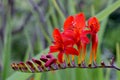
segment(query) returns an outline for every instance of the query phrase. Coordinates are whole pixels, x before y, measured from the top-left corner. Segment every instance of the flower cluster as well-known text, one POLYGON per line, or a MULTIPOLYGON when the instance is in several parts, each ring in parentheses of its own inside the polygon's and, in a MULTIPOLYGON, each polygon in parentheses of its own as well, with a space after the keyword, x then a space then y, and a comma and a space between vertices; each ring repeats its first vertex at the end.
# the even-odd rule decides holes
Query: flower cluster
POLYGON ((97 32, 99 31, 100 27, 100 25, 96 17, 92 17, 89 19, 88 20, 86 24, 84 13, 83 15, 83 13, 79 13, 74 16, 70 16, 65 20, 63 28, 63 32, 61 32, 57 29, 54 29, 53 34, 54 42, 53 40, 53 44, 54 45, 50 46, 50 50, 49 54, 50 53, 58 52, 58 60, 60 63, 64 62, 64 53, 67 57, 69 62, 69 55, 72 55, 72 60, 74 60, 74 56, 78 56, 78 62, 79 60, 78 64, 81 64, 81 62, 84 62, 86 53, 86 46, 92 42, 92 47, 90 55, 90 59, 89 63, 91 66, 92 60, 93 58, 95 63, 96 59, 96 55, 98 43, 98 39, 97 32), (90 35, 91 39, 89 39, 87 35, 90 35))
MULTIPOLYGON (((76 55, 78 57, 78 61, 77 63, 79 66, 85 62, 86 50, 87 45, 92 44, 91 47, 90 55, 89 66, 91 66, 92 62, 96 63, 96 55, 98 43, 98 38, 97 34, 100 28, 100 24, 97 18, 96 17, 92 17, 88 19, 88 21, 85 20, 85 16, 84 13, 80 13, 73 16, 69 16, 65 21, 63 27, 63 31, 60 31, 58 28, 54 29, 53 34, 53 44, 49 47, 49 51, 47 55, 42 55, 40 59, 41 60, 32 59, 32 61, 28 61, 25 63, 22 62, 18 63, 14 63, 11 65, 14 70, 26 71, 30 71, 27 69, 29 68, 31 72, 39 71, 40 72, 44 71, 48 71, 52 69, 66 68, 66 61, 67 59, 67 64, 68 68, 70 66, 74 67, 75 65, 76 67, 74 59, 76 55), (56 58, 51 54, 56 53, 58 53, 57 58, 56 58), (44 66, 43 64, 42 62, 44 62, 44 66), (35 63, 36 67, 34 65, 35 63), (88 37, 89 36, 91 37, 88 37)), ((83 67, 85 67, 84 64, 83 67)))

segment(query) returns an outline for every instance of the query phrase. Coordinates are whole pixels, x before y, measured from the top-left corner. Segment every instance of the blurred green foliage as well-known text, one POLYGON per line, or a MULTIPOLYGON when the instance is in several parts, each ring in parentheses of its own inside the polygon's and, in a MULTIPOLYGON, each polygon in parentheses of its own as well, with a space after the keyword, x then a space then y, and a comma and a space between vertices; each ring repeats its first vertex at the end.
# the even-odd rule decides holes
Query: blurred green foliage
MULTIPOLYGON (((116 21, 110 20, 109 19, 108 23, 107 27, 108 26, 106 29, 106 34, 103 36, 105 37, 103 41, 103 43, 105 46, 106 47, 110 49, 111 51, 115 53, 116 51, 116 46, 115 48, 116 42, 120 43, 120 38, 118 37, 120 33, 120 24, 115 20, 116 21)), ((119 18, 119 17, 118 16, 118 18, 119 18)))

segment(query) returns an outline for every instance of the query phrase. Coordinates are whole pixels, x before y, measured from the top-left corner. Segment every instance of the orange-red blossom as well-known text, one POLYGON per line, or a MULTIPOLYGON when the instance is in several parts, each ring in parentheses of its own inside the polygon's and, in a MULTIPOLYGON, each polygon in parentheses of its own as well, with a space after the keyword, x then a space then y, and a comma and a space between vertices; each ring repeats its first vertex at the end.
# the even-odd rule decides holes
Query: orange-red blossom
POLYGON ((86 25, 86 23, 84 13, 80 13, 73 16, 70 16, 65 20, 63 28, 63 32, 61 32, 57 29, 54 29, 53 34, 53 44, 49 47, 50 49, 49 53, 52 54, 50 53, 58 52, 58 62, 62 63, 63 61, 64 63, 64 56, 62 55, 66 55, 68 59, 71 54, 74 61, 74 56, 78 56, 78 64, 81 64, 81 62, 84 62, 86 54, 86 48, 88 44, 92 43, 92 47, 91 48, 89 64, 93 63, 92 62, 92 58, 95 62, 96 60, 96 56, 98 43, 98 39, 97 32, 99 31, 100 25, 98 19, 96 17, 92 17, 89 19, 88 20, 86 25), (90 35, 91 39, 88 39, 90 38, 86 35, 90 35))

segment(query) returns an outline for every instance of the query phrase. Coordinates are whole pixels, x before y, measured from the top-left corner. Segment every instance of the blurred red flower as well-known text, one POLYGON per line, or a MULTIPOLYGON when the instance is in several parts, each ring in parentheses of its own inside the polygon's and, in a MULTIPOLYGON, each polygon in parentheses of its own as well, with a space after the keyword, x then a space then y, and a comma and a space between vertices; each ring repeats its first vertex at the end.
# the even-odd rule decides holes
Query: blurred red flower
POLYGON ((53 34, 54 42, 53 40, 53 44, 54 45, 50 46, 50 52, 48 53, 59 52, 58 54, 58 58, 59 62, 63 63, 61 62, 65 61, 63 59, 63 56, 64 52, 67 56, 68 54, 73 55, 78 55, 78 51, 74 48, 73 47, 73 41, 64 39, 62 36, 62 35, 58 29, 54 29, 53 34))
MULTIPOLYGON (((92 62, 92 56, 94 56, 94 61, 96 61, 96 56, 98 41, 97 32, 99 31, 100 25, 96 17, 92 17, 88 20, 87 25, 86 25, 84 13, 79 13, 74 16, 70 16, 65 20, 63 28, 64 30, 65 31, 61 32, 57 29, 54 29, 53 34, 54 42, 53 40, 53 44, 54 45, 50 46, 50 52, 48 53, 59 52, 58 55, 58 60, 61 64, 64 60, 63 54, 70 55, 77 55, 78 57, 78 64, 81 64, 81 62, 84 62, 86 54, 86 47, 90 42, 90 40, 87 35, 91 35, 92 49, 91 48, 90 59, 89 64, 93 63, 92 62), (74 47, 77 46, 77 48, 74 47), (81 58, 82 56, 82 60, 81 58)), ((74 57, 73 58, 74 60, 74 57)))

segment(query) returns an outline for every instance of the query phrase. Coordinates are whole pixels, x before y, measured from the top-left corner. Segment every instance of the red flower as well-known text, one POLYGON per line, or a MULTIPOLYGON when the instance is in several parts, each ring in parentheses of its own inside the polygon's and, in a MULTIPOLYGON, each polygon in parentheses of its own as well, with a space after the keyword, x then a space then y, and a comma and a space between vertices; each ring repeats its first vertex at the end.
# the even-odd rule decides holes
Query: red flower
MULTIPOLYGON (((83 61, 84 61, 86 52, 86 46, 89 42, 89 40, 87 36, 87 35, 89 32, 90 31, 86 31, 85 28, 86 28, 85 21, 85 17, 83 13, 80 13, 74 16, 69 16, 64 23, 64 35, 68 38, 74 41, 74 42, 77 46, 79 52, 79 56, 80 54, 80 52, 83 51, 82 60, 83 61)), ((80 58, 80 55, 79 57, 79 63, 81 63, 80 58)))
POLYGON ((94 61, 96 61, 96 56, 98 44, 98 39, 97 32, 98 32, 100 28, 100 24, 96 17, 93 17, 89 19, 88 22, 88 28, 90 28, 92 40, 92 49, 90 55, 90 60, 89 64, 93 63, 92 62, 92 56, 94 56, 94 61))
MULTIPOLYGON (((88 45, 90 41, 88 37, 87 38, 87 34, 90 34, 92 38, 92 47, 90 55, 90 60, 89 64, 93 63, 92 62, 92 56, 94 56, 94 61, 96 61, 96 54, 97 50, 98 42, 97 32, 99 31, 100 25, 96 17, 93 17, 88 20, 88 26, 86 26, 85 21, 85 17, 83 13, 79 13, 74 16, 70 16, 65 20, 64 25, 64 30, 61 34, 60 31, 58 29, 54 29, 53 34, 54 41, 52 46, 50 46, 50 52, 48 53, 59 52, 58 54, 58 58, 59 62, 63 62, 64 60, 63 61, 63 56, 64 52, 67 56, 69 55, 77 55, 78 57, 78 64, 80 64, 85 60, 86 50, 87 43, 88 45), (77 51, 74 47, 75 44, 77 47, 77 51), (81 58, 82 55, 82 60, 81 58)), ((72 60, 74 60, 74 56, 73 56, 72 60)))
POLYGON ((85 26, 85 17, 83 13, 80 13, 74 16, 70 16, 65 20, 64 25, 64 30, 75 30, 75 29, 79 32, 81 32, 85 26))
POLYGON ((72 41, 68 39, 64 39, 65 37, 63 39, 63 37, 59 30, 58 29, 54 29, 53 34, 54 41, 52 46, 50 46, 50 52, 48 53, 59 52, 58 55, 58 60, 61 64, 64 60, 63 59, 63 54, 65 53, 66 55, 70 55, 68 54, 73 55, 78 55, 78 51, 74 48, 73 47, 73 41, 72 41))
MULTIPOLYGON (((98 32, 100 28, 100 24, 96 17, 93 17, 88 20, 87 25, 85 23, 85 17, 83 13, 79 13, 74 16, 70 16, 65 20, 64 25, 64 30, 65 31, 61 32, 57 29, 54 29, 53 34, 53 44, 48 48, 50 49, 49 53, 51 53, 51 54, 43 55, 41 56, 40 60, 32 59, 32 63, 31 61, 27 61, 24 65, 24 63, 20 63, 16 64, 14 63, 11 65, 14 70, 27 71, 30 69, 31 72, 35 72, 39 70, 40 72, 45 71, 51 70, 56 69, 54 70, 58 69, 70 67, 76 67, 75 62, 74 60, 74 56, 78 56, 78 65, 79 67, 82 61, 82 66, 80 67, 85 67, 85 63, 84 62, 86 54, 86 47, 90 42, 91 39, 92 45, 92 46, 90 54, 89 66, 85 68, 87 68, 90 67, 92 63, 92 58, 96 63, 96 55, 98 44, 98 37, 97 32, 98 32), (58 58, 56 59, 52 54, 52 53, 57 52, 58 52, 58 58), (65 63, 61 65, 64 61, 64 55, 66 55, 67 60, 67 64, 65 63), (90 41, 89 38, 87 37, 88 33, 91 37, 90 41), (69 56, 69 55, 73 55, 72 56, 72 62, 70 61, 71 59, 69 56), (44 63, 44 66, 43 66, 41 61, 45 62, 44 63), (77 49, 75 47, 76 45, 77 49), (37 66, 38 70, 36 68, 37 66), (35 64, 36 66, 33 65, 35 64), (25 66, 27 65, 28 67, 25 66)), ((105 66, 105 65, 102 61, 101 66, 99 66, 97 67, 105 66)), ((95 67, 97 66, 95 65, 94 65, 95 67)))
POLYGON ((68 17, 64 23, 64 33, 66 36, 67 37, 73 40, 74 40, 74 41, 76 44, 79 50, 81 46, 80 44, 82 36, 80 39, 80 37, 82 34, 82 32, 85 27, 85 17, 83 13, 80 13, 74 16, 75 17, 72 16, 68 17))

